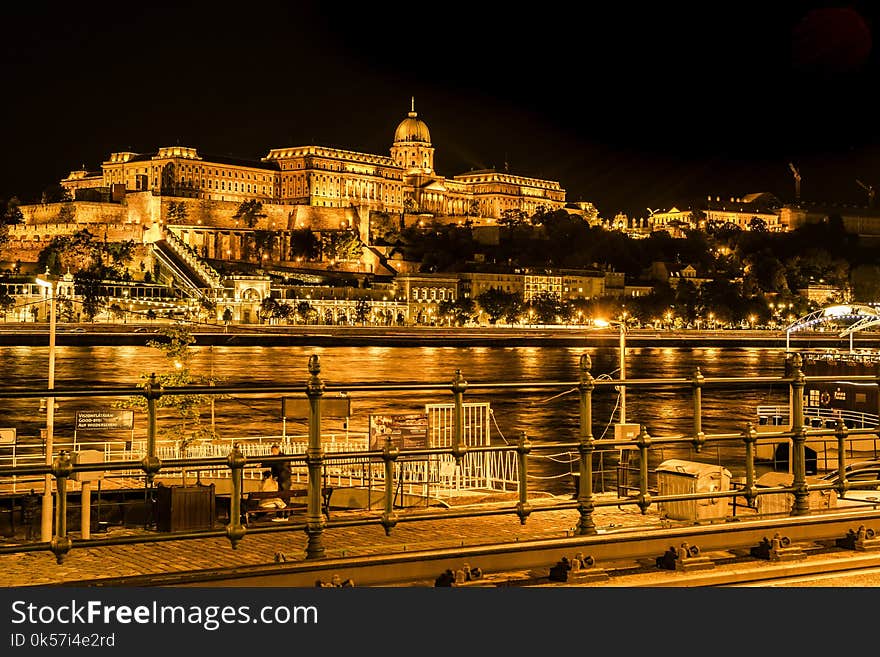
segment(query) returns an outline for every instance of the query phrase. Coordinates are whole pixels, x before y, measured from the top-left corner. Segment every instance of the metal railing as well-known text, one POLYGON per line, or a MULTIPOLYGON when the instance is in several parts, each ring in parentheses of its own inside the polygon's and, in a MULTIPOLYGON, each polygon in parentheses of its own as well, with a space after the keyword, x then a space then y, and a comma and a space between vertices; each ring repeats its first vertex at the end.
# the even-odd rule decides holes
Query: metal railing
MULTIPOLYGON (((874 435, 875 429, 850 429, 841 420, 833 427, 809 428, 805 417, 803 391, 807 377, 802 373, 800 356, 794 354, 783 377, 704 377, 697 368, 691 377, 647 379, 598 380, 592 376, 590 355, 581 355, 578 381, 533 381, 468 383, 457 369, 451 382, 407 383, 326 383, 321 379, 318 356, 309 357, 309 377, 304 386, 193 386, 161 388, 153 378, 144 388, 54 389, 55 398, 138 396, 146 398, 148 422, 145 456, 141 459, 74 465, 67 450, 58 454, 52 464, 0 466, 0 479, 47 474, 54 480, 57 502, 55 531, 51 541, 0 547, 0 553, 51 549, 60 564, 73 546, 103 545, 226 536, 234 549, 250 530, 240 522, 244 472, 251 464, 247 450, 236 444, 224 455, 180 459, 157 449, 157 399, 165 395, 291 394, 304 394, 308 402, 308 441, 304 453, 259 457, 260 463, 288 462, 305 473, 307 485, 307 509, 304 523, 249 529, 260 533, 301 529, 307 534, 306 559, 324 558, 323 532, 328 528, 380 524, 388 535, 398 523, 447 518, 515 514, 524 525, 531 513, 569 509, 577 510, 577 534, 597 534, 593 513, 597 507, 635 505, 645 514, 650 506, 684 501, 745 499, 751 506, 760 495, 787 493, 792 494, 791 516, 810 514, 808 496, 812 491, 835 490, 842 496, 850 489, 880 485, 880 481, 850 483, 845 472, 848 441, 874 435), (231 482, 229 523, 224 530, 195 531, 158 535, 143 535, 73 542, 67 532, 67 484, 73 473, 142 471, 148 481, 167 470, 199 467, 228 469, 231 482), (453 404, 451 445, 401 451, 388 436, 382 449, 346 449, 328 453, 322 440, 322 397, 329 392, 355 393, 364 391, 452 392, 453 404), (394 467, 412 457, 449 459, 459 466, 468 455, 503 454, 516 461, 517 503, 487 508, 398 513, 394 503, 398 479, 407 476, 406 470, 394 467), (463 406, 465 391, 518 390, 576 390, 578 395, 578 440, 533 444, 523 432, 513 444, 470 446, 465 443, 463 406), (692 431, 685 435, 651 436, 643 423, 636 438, 595 440, 592 431, 594 390, 622 386, 647 393, 661 387, 688 390, 693 400, 692 431), (745 480, 739 489, 717 489, 678 494, 653 494, 649 486, 649 453, 668 446, 690 446, 696 453, 714 444, 742 445, 745 480), (784 431, 758 432, 753 422, 728 433, 705 434, 702 429, 702 392, 704 388, 741 388, 782 383, 789 386, 792 425, 784 431), (321 510, 324 469, 329 460, 376 464, 384 479, 381 513, 326 522, 321 510), (527 479, 530 461, 538 451, 558 454, 564 451, 578 454, 578 486, 576 500, 546 502, 530 499, 527 479), (638 456, 638 481, 621 496, 602 500, 594 494, 595 454, 611 449, 628 449, 638 456), (759 442, 791 439, 791 486, 757 487, 755 452, 759 442), (836 440, 838 447, 838 467, 841 475, 835 483, 807 484, 805 442, 818 436, 836 440)), ((46 391, 0 391, 0 399, 41 397, 46 391)), ((878 384, 878 376, 851 376, 851 380, 878 384)))

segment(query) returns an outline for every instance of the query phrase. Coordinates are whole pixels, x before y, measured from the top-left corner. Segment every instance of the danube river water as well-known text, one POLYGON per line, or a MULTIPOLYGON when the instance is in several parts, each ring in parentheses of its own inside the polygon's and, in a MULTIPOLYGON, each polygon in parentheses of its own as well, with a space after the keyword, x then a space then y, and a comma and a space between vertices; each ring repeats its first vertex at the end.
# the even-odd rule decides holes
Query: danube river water
MULTIPOLYGON (((512 381, 578 381, 580 355, 589 352, 593 362, 592 375, 617 377, 618 351, 612 348, 530 347, 235 347, 193 347, 192 372, 219 377, 227 384, 302 384, 308 379, 307 362, 312 353, 320 357, 322 376, 327 383, 415 381, 432 382, 450 381, 458 368, 469 382, 512 381)), ((493 412, 490 433, 493 443, 513 442, 523 430, 534 443, 578 439, 578 396, 569 387, 557 390, 467 392, 465 401, 489 401, 493 412)), ((705 376, 782 376, 784 350, 772 348, 662 348, 627 349, 627 378, 688 377, 697 366, 705 376)), ((61 346, 56 349, 55 388, 131 385, 143 374, 169 367, 158 350, 143 346, 61 346)), ((706 388, 703 393, 703 432, 738 432, 754 415, 757 404, 787 404, 788 386, 779 383, 760 387, 727 389, 706 388)), ((692 428, 692 398, 690 389, 655 389, 626 391, 626 420, 645 424, 651 436, 684 435, 692 428)), ((242 436, 277 435, 283 431, 279 396, 236 395, 215 403, 214 422, 218 435, 231 440, 242 436)), ((425 403, 451 403, 450 393, 354 393, 349 431, 365 430, 371 413, 423 413, 425 403)), ((46 389, 49 349, 37 347, 3 347, 0 351, 0 389, 46 389)), ((20 446, 40 444, 40 428, 46 425, 37 400, 5 400, 0 403, 0 428, 16 427, 20 446)), ((531 488, 558 491, 565 488, 566 456, 534 460, 530 468, 531 488)), ((617 420, 619 393, 612 387, 594 393, 594 437, 613 437, 612 422, 617 420)), ((55 418, 56 440, 72 436, 75 411, 108 407, 113 400, 59 399, 55 418)), ((679 458, 724 463, 737 477, 742 447, 705 448, 699 455, 667 448, 653 458, 679 458)), ((287 420, 287 434, 305 434, 305 423, 287 420)), ((343 433, 342 420, 327 418, 325 432, 343 433)), ((135 413, 135 437, 145 435, 146 417, 135 413)), ((211 422, 208 406, 203 415, 205 424, 211 422)))

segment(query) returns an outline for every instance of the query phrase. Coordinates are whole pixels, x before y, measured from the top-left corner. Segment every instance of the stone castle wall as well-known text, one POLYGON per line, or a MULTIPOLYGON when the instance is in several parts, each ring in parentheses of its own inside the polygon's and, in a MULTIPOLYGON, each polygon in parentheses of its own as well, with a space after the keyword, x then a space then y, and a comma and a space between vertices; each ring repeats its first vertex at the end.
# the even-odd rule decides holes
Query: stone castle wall
MULTIPOLYGON (((0 255, 0 262, 13 263, 19 260, 23 263, 36 262, 40 252, 53 238, 86 229, 99 238, 113 242, 131 240, 147 243, 162 239, 162 225, 172 225, 231 230, 243 228, 242 222, 232 217, 239 208, 240 202, 161 196, 156 196, 148 191, 127 193, 121 203, 84 201, 74 201, 62 203, 25 205, 20 206, 26 223, 10 227, 8 243, 0 255), (168 215, 172 204, 182 203, 187 212, 184 219, 169 220, 168 215)), ((368 220, 359 218, 368 216, 367 209, 318 207, 295 205, 263 203, 262 212, 267 215, 253 227, 259 230, 290 230, 308 228, 316 232, 356 229, 365 243, 368 238, 368 220)))
POLYGON ((143 226, 122 223, 74 222, 62 223, 22 224, 9 227, 8 241, 0 253, 0 265, 7 268, 18 261, 22 263, 36 263, 40 253, 55 237, 71 235, 82 230, 89 230, 96 238, 112 242, 120 242, 129 240, 142 241, 143 233, 143 226))
POLYGON ((108 203, 85 201, 74 201, 65 203, 58 203, 23 205, 20 208, 27 224, 64 224, 72 222, 81 223, 113 223, 118 224, 125 223, 127 219, 125 208, 117 203, 108 203))

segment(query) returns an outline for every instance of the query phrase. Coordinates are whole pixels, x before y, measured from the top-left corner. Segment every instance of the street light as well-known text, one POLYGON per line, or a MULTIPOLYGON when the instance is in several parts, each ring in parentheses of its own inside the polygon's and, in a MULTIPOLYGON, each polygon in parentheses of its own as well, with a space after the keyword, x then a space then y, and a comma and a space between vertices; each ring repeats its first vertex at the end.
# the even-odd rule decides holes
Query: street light
MULTIPOLYGON (((602 328, 612 326, 617 326, 619 330, 619 378, 624 381, 626 377, 626 362, 625 358, 626 348, 626 340, 625 338, 626 326, 624 322, 614 320, 594 319, 594 325, 602 328)), ((625 385, 620 385, 620 404, 619 423, 622 425, 626 423, 626 390, 625 385)))
MULTIPOLYGON (((40 278, 35 278, 36 285, 47 289, 50 308, 48 381, 48 391, 54 390, 55 352, 56 332, 56 314, 55 291, 54 283, 40 278)), ((46 542, 51 540, 52 534, 53 512, 53 501, 51 489, 51 475, 47 473, 44 480, 44 488, 41 513, 41 541, 46 542)), ((52 466, 55 398, 49 395, 46 406, 46 430, 45 459, 48 466, 52 466)))

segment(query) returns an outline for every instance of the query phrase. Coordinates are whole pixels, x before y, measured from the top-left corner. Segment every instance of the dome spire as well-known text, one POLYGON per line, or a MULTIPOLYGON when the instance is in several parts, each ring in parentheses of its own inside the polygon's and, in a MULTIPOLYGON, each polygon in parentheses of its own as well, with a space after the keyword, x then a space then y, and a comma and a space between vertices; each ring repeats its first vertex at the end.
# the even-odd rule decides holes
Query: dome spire
POLYGON ((417 117, 417 114, 415 110, 414 103, 414 96, 412 96, 411 99, 411 109, 409 113, 408 114, 409 117, 413 118, 417 117))

